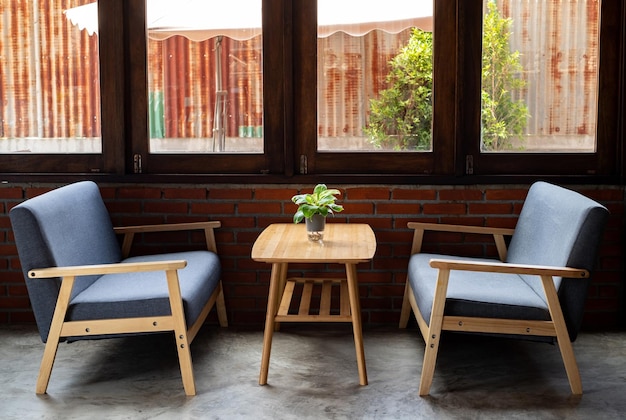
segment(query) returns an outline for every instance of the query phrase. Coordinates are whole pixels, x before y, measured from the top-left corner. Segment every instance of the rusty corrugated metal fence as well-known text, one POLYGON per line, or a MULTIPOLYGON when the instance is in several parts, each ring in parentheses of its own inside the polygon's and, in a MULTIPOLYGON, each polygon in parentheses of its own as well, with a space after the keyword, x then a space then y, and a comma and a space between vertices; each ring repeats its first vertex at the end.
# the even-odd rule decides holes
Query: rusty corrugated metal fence
POLYGON ((97 38, 88 36, 85 31, 76 31, 61 12, 65 9, 91 2, 87 0, 0 0, 0 26, 2 34, 0 38, 0 137, 15 138, 31 137, 40 138, 75 138, 100 136, 100 97, 98 52, 97 38))
MULTIPOLYGON (((164 105, 161 115, 157 112, 151 112, 151 118, 156 119, 162 118, 164 131, 163 136, 176 138, 193 137, 212 137, 214 111, 218 88, 216 84, 217 72, 215 54, 217 39, 213 38, 202 42, 195 42, 181 36, 175 36, 162 41, 149 40, 149 86, 153 97, 163 101, 164 105)), ((222 84, 227 96, 226 136, 238 136, 239 126, 262 126, 263 115, 262 100, 262 69, 261 36, 247 41, 237 41, 227 38, 222 39, 221 64, 222 84)), ((154 135, 160 130, 152 130, 154 135)))
POLYGON ((360 37, 355 37, 339 32, 325 38, 318 39, 318 137, 356 137, 363 136, 362 129, 366 126, 370 99, 375 98, 380 90, 386 87, 385 79, 390 69, 388 63, 408 41, 412 30, 408 29, 396 34, 391 34, 380 31, 373 31, 360 37))
POLYGON ((511 49, 521 52, 521 62, 524 69, 523 78, 528 82, 522 96, 529 108, 531 117, 528 122, 527 134, 537 136, 563 136, 580 135, 595 136, 596 127, 599 47, 599 30, 600 0, 498 0, 499 10, 513 21, 513 34, 511 38, 511 49))

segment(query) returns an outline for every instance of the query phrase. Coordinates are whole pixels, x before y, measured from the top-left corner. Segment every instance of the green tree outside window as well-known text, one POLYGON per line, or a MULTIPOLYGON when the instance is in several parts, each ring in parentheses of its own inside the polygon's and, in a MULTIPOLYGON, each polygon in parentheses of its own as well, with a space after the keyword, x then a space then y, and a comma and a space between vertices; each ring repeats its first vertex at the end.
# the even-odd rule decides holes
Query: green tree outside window
MULTIPOLYGON (((370 116, 369 123, 364 129, 371 142, 378 147, 387 149, 427 151, 431 150, 432 113, 433 38, 431 33, 414 28, 408 43, 390 62, 390 71, 386 79, 389 87, 381 91, 378 98, 370 100, 370 116)), ((524 80, 518 77, 522 70, 519 51, 511 52, 509 42, 511 32, 512 20, 503 17, 498 10, 495 0, 490 0, 488 4, 484 22, 481 101, 482 151, 498 151, 512 148, 510 139, 517 138, 522 140, 528 117, 528 109, 524 102, 513 98, 512 93, 521 90, 525 84, 524 80)))

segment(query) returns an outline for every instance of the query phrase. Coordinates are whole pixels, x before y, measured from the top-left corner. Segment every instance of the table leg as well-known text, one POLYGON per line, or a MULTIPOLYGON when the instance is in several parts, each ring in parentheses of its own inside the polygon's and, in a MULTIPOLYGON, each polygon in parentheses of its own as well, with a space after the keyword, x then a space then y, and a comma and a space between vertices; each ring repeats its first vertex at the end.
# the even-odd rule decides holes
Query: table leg
MULTIPOLYGON (((275 314, 277 312, 286 286, 287 274, 287 269, 288 263, 280 264, 278 276, 279 282, 277 295, 276 310, 275 314)), ((280 322, 274 322, 274 330, 275 332, 280 330, 280 322)))
POLYGON ((272 267, 269 290, 263 345, 261 366, 261 370, 258 384, 263 385, 267 384, 270 357, 272 341, 275 324, 275 315, 276 317, 279 302, 279 298, 278 294, 282 280, 281 278, 287 273, 287 263, 274 263, 272 267))
POLYGON ((361 313, 358 286, 358 282, 356 268, 356 264, 346 264, 346 271, 348 287, 352 321, 357 363, 359 375, 359 381, 360 385, 368 385, 362 333, 361 313))

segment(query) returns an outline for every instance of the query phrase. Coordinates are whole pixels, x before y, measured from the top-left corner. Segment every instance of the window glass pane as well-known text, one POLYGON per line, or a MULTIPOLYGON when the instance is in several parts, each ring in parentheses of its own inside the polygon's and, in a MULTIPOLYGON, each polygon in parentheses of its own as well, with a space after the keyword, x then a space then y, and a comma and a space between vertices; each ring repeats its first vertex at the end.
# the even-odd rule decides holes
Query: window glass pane
POLYGON ((318 151, 370 151, 431 151, 433 72, 432 0, 318 0, 318 151))
POLYGON ((482 91, 481 148, 482 152, 574 152, 579 153, 596 152, 596 124, 597 106, 600 11, 599 0, 562 0, 538 1, 516 0, 484 0, 482 91))
POLYGON ((148 51, 149 119, 150 153, 156 153, 263 153, 263 109, 261 11, 261 0, 229 0, 225 1, 207 0, 147 0, 148 51))
POLYGON ((97 18, 97 3, 93 3, 95 26, 88 30, 82 30, 83 26, 75 26, 69 18, 76 12, 75 8, 93 0, 53 0, 45 1, 19 0, 0 0, 0 14, 2 33, 0 40, 0 153, 42 153, 46 154, 65 153, 101 153, 99 59, 98 55, 97 18))

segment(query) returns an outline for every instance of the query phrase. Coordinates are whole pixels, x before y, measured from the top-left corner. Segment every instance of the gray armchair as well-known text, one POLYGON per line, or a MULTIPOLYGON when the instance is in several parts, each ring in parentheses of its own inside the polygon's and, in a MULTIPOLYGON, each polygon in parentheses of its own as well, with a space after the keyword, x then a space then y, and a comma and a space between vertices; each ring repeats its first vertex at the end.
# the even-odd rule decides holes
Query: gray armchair
POLYGON ((571 342, 575 340, 581 325, 587 288, 608 213, 606 208, 576 192, 543 182, 537 182, 531 186, 515 229, 446 225, 423 223, 409 223, 409 227, 415 229, 400 323, 401 329, 406 327, 412 309, 426 345, 419 389, 419 395, 428 395, 432 382, 442 330, 472 333, 503 334, 514 337, 558 342, 572 393, 582 395, 582 385, 571 342), (445 255, 421 253, 423 233, 430 230, 493 235, 500 259, 454 257, 445 255), (507 250, 505 236, 512 236, 507 250))
POLYGON ((174 332, 184 388, 187 395, 195 395, 196 391, 189 346, 212 308, 216 304, 220 325, 227 326, 227 321, 220 275, 221 267, 216 251, 214 231, 221 224, 215 221, 166 225, 137 226, 114 229, 96 183, 85 181, 62 187, 26 201, 13 208, 10 213, 15 240, 33 311, 42 340, 46 343, 36 387, 38 395, 46 392, 59 342, 86 339, 117 337, 121 335, 174 332), (201 229, 205 232, 207 250, 201 250, 128 258, 134 233, 181 230, 201 229), (123 235, 122 246, 118 240, 117 234, 123 235))

